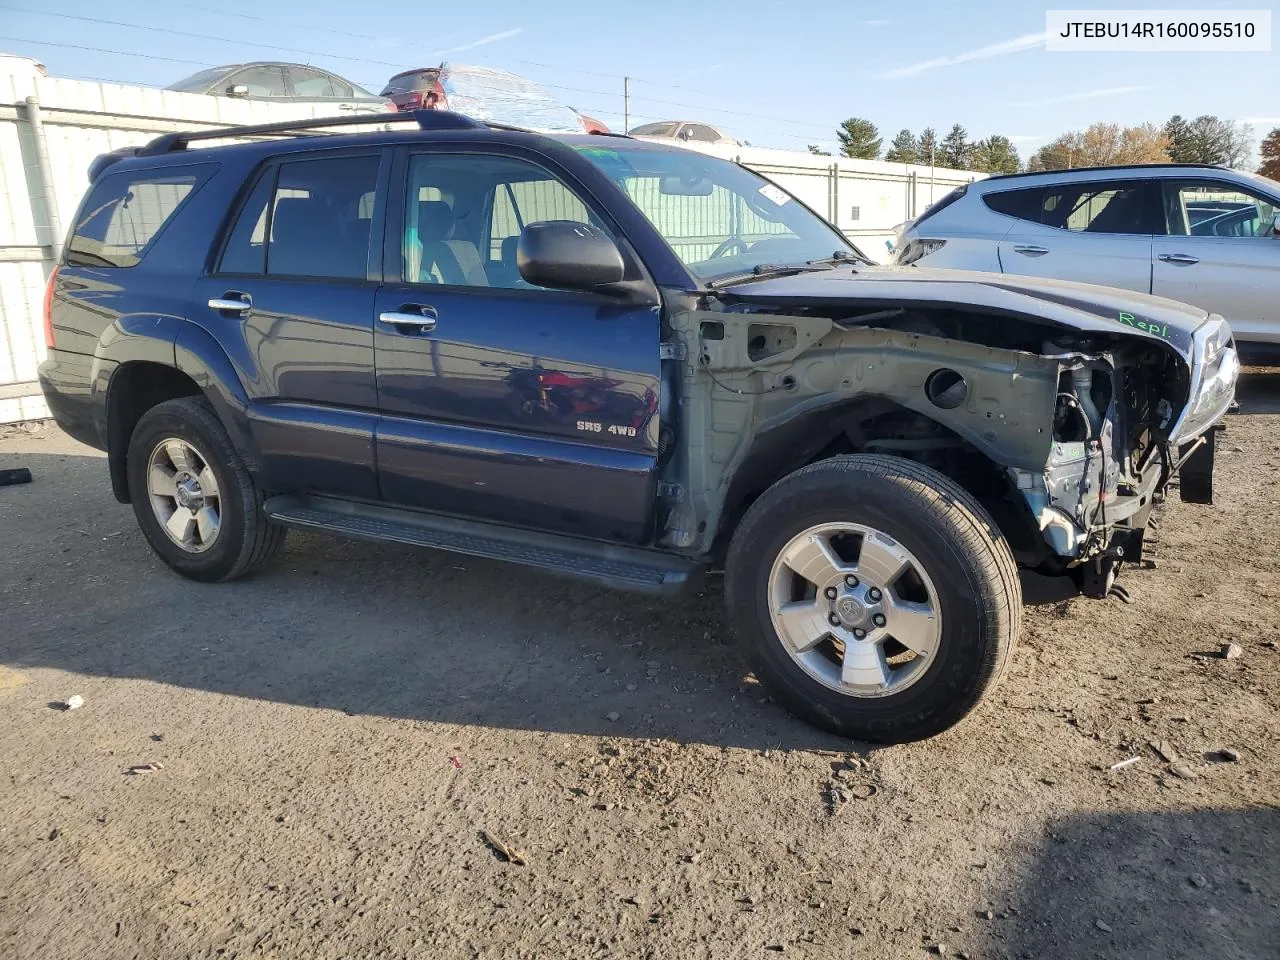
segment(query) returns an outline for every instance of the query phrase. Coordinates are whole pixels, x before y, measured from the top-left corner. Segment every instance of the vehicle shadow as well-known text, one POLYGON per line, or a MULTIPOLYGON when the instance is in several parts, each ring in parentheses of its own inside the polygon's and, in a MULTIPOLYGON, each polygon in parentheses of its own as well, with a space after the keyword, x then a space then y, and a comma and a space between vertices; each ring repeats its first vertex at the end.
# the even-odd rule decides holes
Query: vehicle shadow
POLYGON ((131 508, 114 502, 101 456, 0 454, 0 467, 30 467, 33 483, 0 488, 0 618, 0 662, 15 669, 48 667, 96 677, 133 677, 202 690, 362 714, 462 724, 606 736, 653 737, 762 749, 850 749, 850 742, 820 732, 785 713, 751 677, 723 623, 723 600, 717 580, 699 595, 677 602, 634 596, 552 578, 527 569, 453 554, 292 532, 281 557, 257 575, 228 584, 198 584, 174 575, 155 558, 138 529, 131 508))
POLYGON ((1245 368, 1237 388, 1236 397, 1240 407, 1239 414, 1280 414, 1280 368, 1270 367, 1245 368))
POLYGON ((1272 807, 1178 811, 1077 814, 1050 824, 1029 875, 1015 879, 1004 903, 978 904, 975 911, 980 918, 991 908, 995 919, 981 926, 989 932, 990 955, 1052 960, 1084 957, 1122 960, 1257 960, 1276 956, 1280 936, 1280 811, 1272 807))

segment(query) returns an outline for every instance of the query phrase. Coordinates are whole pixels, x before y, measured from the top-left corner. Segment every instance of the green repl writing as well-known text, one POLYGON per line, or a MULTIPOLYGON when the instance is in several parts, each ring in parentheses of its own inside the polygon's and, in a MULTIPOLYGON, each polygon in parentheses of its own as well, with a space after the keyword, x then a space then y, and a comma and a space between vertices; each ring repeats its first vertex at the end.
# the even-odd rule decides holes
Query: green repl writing
POLYGON ((1130 326, 1160 337, 1168 340, 1168 326, 1136 318, 1133 314, 1125 312, 1119 312, 1117 316, 1120 322, 1130 326))

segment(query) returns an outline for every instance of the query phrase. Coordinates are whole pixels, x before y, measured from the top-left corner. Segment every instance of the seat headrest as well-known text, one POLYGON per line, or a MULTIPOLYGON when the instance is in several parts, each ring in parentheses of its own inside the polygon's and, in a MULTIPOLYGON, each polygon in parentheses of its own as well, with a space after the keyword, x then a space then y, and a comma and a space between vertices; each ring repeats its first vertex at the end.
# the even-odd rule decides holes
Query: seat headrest
POLYGON ((423 241, 441 241, 447 239, 453 228, 455 220, 452 209, 448 203, 441 201, 418 201, 418 238, 423 241))
POLYGON ((325 209, 318 203, 309 198, 299 197, 285 197, 277 200, 272 216, 272 238, 278 242, 287 237, 290 242, 300 239, 304 239, 323 225, 327 218, 325 209))

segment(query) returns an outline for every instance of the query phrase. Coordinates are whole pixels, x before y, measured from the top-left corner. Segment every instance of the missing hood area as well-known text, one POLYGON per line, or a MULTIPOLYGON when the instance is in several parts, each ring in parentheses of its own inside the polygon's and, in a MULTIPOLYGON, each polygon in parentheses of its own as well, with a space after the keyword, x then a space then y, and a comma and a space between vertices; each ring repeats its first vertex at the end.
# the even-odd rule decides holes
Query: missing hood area
POLYGON ((1170 346, 1117 329, 1073 330, 1058 322, 953 306, 816 302, 784 306, 691 298, 668 315, 667 388, 678 397, 664 465, 663 543, 678 550, 714 555, 724 548, 721 535, 769 485, 806 463, 840 454, 877 453, 908 458, 936 469, 975 494, 1008 540, 1020 564, 1054 574, 1092 569, 1108 588, 1119 561, 1140 558, 1142 531, 1173 470, 1168 431, 1188 401, 1189 364, 1170 346))

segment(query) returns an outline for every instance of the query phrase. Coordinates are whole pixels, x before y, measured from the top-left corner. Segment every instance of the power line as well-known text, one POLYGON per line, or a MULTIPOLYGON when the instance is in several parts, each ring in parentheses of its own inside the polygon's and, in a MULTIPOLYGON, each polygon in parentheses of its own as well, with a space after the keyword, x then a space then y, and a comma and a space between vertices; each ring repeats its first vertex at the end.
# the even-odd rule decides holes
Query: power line
POLYGON ((143 59, 162 61, 205 67, 218 66, 212 63, 115 50, 98 47, 6 36, 0 39, 6 42, 27 44, 118 55, 143 59))
POLYGON ((328 52, 308 50, 248 41, 238 38, 212 36, 204 34, 113 20, 9 6, 0 6, 4 10, 71 20, 94 24, 120 27, 176 36, 219 42, 233 43, 238 45, 311 56, 317 56, 350 61, 368 63, 397 68, 401 65, 394 62, 366 58, 345 56, 328 52))

